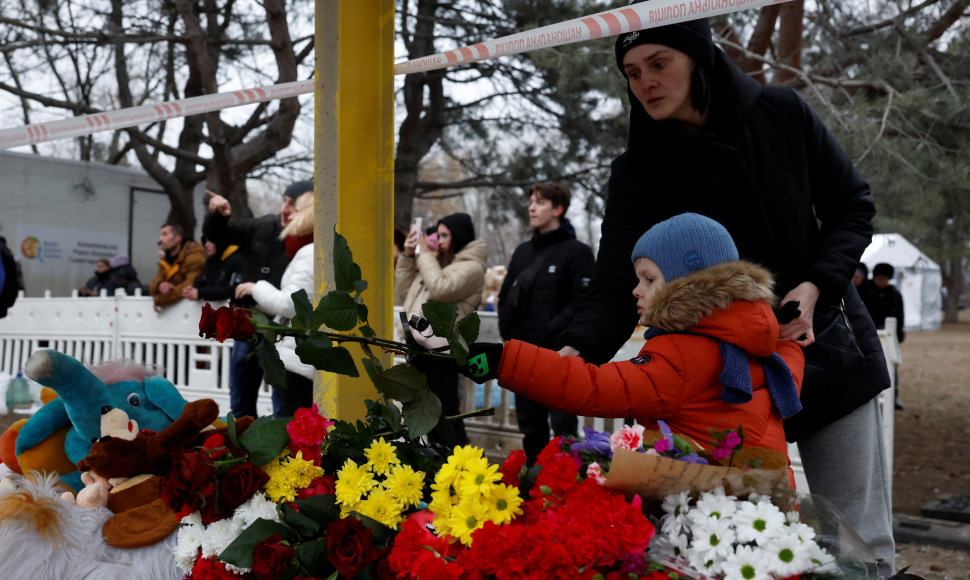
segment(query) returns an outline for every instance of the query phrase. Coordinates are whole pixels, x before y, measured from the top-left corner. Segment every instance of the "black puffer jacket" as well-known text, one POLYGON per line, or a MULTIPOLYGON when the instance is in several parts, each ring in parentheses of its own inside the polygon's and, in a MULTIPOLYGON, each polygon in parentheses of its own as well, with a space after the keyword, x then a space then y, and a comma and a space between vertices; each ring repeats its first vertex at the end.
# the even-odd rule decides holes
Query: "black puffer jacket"
POLYGON ((718 49, 712 76, 712 104, 706 128, 691 133, 670 122, 654 122, 631 93, 631 131, 628 150, 614 161, 593 287, 589 298, 558 342, 576 347, 589 362, 607 361, 630 335, 637 318, 631 291, 636 282, 630 258, 634 243, 645 230, 664 219, 691 210, 721 222, 735 238, 741 258, 767 266, 777 280, 775 291, 780 297, 805 280, 815 283, 821 291, 817 311, 845 296, 850 318, 867 358, 865 371, 838 384, 814 385, 806 381, 802 393, 805 410, 785 425, 792 440, 850 412, 888 386, 888 375, 876 332, 849 280, 857 262, 871 238, 875 208, 868 185, 824 124, 793 89, 762 86, 742 72, 718 49))
MULTIPOLYGON (((225 217, 218 213, 208 213, 203 224, 203 234, 219 246, 237 245, 244 262, 241 281, 256 282, 264 279, 279 288, 282 275, 290 261, 285 252, 284 243, 279 237, 282 227, 279 214, 271 214, 257 218, 225 217)), ((256 303, 248 296, 240 302, 240 306, 252 306, 256 303)))
POLYGON ((594 269, 594 259, 590 247, 577 240, 574 227, 564 218, 559 228, 542 234, 534 232, 532 239, 519 245, 514 252, 499 294, 498 309, 499 329, 503 340, 516 339, 545 347, 553 346, 554 339, 565 327, 578 305, 588 294, 594 269), (535 269, 531 267, 539 260, 535 269))
POLYGON ((196 278, 194 285, 198 292, 199 299, 210 301, 225 300, 233 296, 235 287, 241 281, 240 275, 245 265, 243 257, 236 246, 230 246, 227 250, 220 249, 213 255, 207 258, 202 275, 196 278))

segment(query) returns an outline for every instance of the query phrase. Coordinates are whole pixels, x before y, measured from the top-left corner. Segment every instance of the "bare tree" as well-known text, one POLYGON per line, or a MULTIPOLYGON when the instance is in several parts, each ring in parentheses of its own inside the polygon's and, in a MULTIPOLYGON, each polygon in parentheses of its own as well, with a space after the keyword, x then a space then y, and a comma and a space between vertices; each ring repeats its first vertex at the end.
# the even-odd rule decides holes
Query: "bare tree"
MULTIPOLYGON (((294 42, 287 20, 287 7, 283 0, 263 0, 259 3, 228 0, 102 0, 98 1, 44 0, 35 2, 0 3, 0 22, 4 22, 0 52, 4 57, 5 70, 0 73, 0 89, 18 101, 24 123, 56 116, 58 110, 78 115, 215 93, 238 78, 254 85, 297 81, 303 63, 312 52, 312 35, 294 42)), ((301 107, 296 97, 254 106, 247 112, 219 112, 79 138, 76 153, 83 160, 97 159, 110 163, 131 163, 131 155, 163 187, 172 203, 168 220, 194 232, 196 217, 192 194, 200 183, 227 196, 241 213, 247 210, 245 178, 262 169, 289 145, 301 107)))

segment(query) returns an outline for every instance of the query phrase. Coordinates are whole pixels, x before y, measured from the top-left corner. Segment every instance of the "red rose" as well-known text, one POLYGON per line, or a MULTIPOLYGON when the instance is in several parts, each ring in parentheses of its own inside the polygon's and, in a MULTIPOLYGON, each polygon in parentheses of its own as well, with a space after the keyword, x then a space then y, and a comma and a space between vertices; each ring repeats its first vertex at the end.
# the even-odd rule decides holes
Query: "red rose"
POLYGON ((347 578, 354 578, 365 567, 377 557, 372 541, 372 532, 359 521, 352 518, 343 518, 335 521, 328 525, 326 532, 327 540, 328 561, 333 565, 341 575, 347 578))
POLYGON ((245 462, 233 466, 221 476, 219 485, 220 497, 220 511, 230 515, 235 509, 250 499, 270 478, 267 474, 251 463, 245 462))
POLYGON ((282 576, 295 554, 295 550, 291 546, 281 543, 282 536, 277 533, 269 537, 255 547, 252 558, 252 573, 258 578, 266 580, 276 580, 282 576))
POLYGON ((203 314, 200 320, 200 336, 207 338, 214 338, 221 343, 230 338, 241 341, 248 341, 253 335, 256 329, 250 319, 250 310, 226 306, 221 307, 217 310, 213 310, 207 303, 203 309, 203 314))
POLYGON ((233 308, 233 318, 234 316, 232 339, 240 341, 247 341, 254 335, 255 328, 250 319, 251 313, 248 309, 237 309, 233 308))
POLYGON ((199 324, 199 336, 205 338, 215 338, 217 329, 216 324, 217 317, 216 310, 213 309, 209 303, 205 303, 202 309, 202 313, 199 324))

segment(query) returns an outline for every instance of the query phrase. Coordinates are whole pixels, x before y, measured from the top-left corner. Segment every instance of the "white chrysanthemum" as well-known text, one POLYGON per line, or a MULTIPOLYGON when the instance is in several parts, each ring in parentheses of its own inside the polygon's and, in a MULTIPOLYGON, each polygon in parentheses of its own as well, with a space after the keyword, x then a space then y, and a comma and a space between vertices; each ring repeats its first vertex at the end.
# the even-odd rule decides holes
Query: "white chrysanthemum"
POLYGON ((771 573, 782 578, 799 574, 811 570, 812 566, 808 550, 797 536, 785 534, 774 537, 762 547, 767 556, 771 573))
POLYGON ((793 523, 788 523, 787 530, 788 534, 796 536, 802 543, 807 543, 813 541, 816 535, 815 529, 808 525, 800 522, 793 523))
POLYGON ((198 556, 198 551, 201 546, 204 529, 200 520, 199 524, 183 525, 178 529, 176 545, 173 549, 173 553, 177 564, 180 569, 187 573, 191 571, 198 556))
POLYGON ((789 511, 785 513, 786 521, 789 524, 797 523, 801 520, 799 512, 792 510, 794 511, 789 511))
POLYGON ((735 532, 729 522, 712 516, 704 520, 695 521, 691 529, 692 537, 687 553, 687 558, 692 567, 708 576, 720 573, 723 561, 730 555, 734 553, 735 532))
POLYGON ((724 496, 722 489, 720 493, 703 493, 693 509, 688 512, 688 518, 695 522, 712 517, 719 519, 728 519, 734 514, 737 509, 736 497, 732 496, 724 496))
POLYGON ((819 574, 839 572, 835 557, 830 554, 815 542, 812 541, 805 544, 808 556, 814 567, 812 571, 819 574))
POLYGON ((757 503, 741 502, 738 509, 731 518, 736 530, 738 541, 744 543, 754 541, 761 545, 778 534, 785 525, 785 517, 778 508, 769 502, 764 501, 757 503))
POLYGON ((668 514, 663 516, 661 524, 661 533, 665 535, 672 536, 684 533, 688 530, 689 523, 685 515, 677 516, 672 514, 668 514))
POLYGON ((662 504, 662 508, 666 514, 670 514, 676 517, 685 517, 690 508, 690 497, 687 491, 682 491, 678 493, 666 496, 662 504))
POLYGON ((258 493, 236 509, 232 518, 238 520, 243 528, 246 528, 258 519, 262 518, 278 522, 279 518, 277 511, 277 504, 266 498, 265 495, 258 493))
POLYGON ((183 517, 180 521, 181 524, 186 525, 201 525, 202 523, 201 512, 197 510, 183 517))
POLYGON ((205 531, 202 535, 202 553, 203 557, 215 557, 233 542, 242 532, 243 528, 240 522, 234 519, 228 519, 217 520, 206 527, 205 531))
POLYGON ((745 546, 738 546, 734 554, 728 556, 722 566, 723 580, 769 580, 773 577, 769 574, 769 567, 761 550, 745 546))

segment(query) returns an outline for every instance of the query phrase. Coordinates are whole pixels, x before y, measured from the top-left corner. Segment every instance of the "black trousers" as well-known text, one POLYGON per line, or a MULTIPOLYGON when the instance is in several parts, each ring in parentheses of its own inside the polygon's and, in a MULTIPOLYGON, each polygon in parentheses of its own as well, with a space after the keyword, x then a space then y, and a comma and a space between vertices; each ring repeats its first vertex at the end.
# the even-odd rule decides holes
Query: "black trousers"
POLYGON ((578 429, 578 417, 546 406, 516 394, 515 398, 516 412, 519 430, 523 435, 523 448, 527 457, 527 462, 529 466, 534 464, 538 455, 550 440, 550 422, 553 434, 559 436, 576 436, 578 429))

